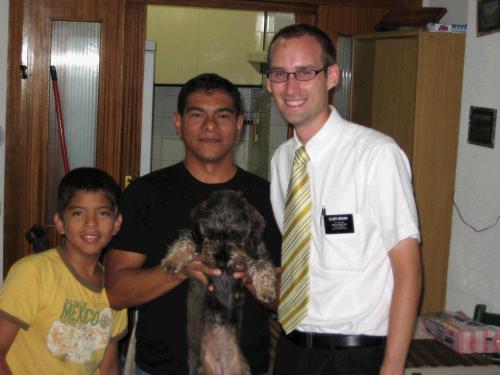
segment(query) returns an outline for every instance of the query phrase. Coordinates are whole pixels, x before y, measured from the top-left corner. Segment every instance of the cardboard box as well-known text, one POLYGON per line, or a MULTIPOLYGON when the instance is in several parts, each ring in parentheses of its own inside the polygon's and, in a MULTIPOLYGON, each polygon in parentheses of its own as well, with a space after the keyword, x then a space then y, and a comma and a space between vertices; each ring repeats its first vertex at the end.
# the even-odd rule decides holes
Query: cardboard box
POLYGON ((473 320, 461 311, 456 312, 439 312, 423 316, 422 319, 424 327, 426 331, 444 344, 460 353, 489 353, 500 352, 500 328, 497 328, 479 323, 473 320))
POLYGON ((427 27, 427 31, 436 32, 466 32, 467 30, 467 25, 465 24, 452 24, 432 23, 428 23, 426 29, 427 27))

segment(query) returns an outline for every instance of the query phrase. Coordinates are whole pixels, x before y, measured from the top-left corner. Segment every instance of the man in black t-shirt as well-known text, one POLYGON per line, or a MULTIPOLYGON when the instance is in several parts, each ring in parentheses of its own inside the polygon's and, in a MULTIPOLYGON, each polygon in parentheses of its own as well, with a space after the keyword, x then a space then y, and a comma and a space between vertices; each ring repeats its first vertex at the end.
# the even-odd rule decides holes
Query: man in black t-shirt
MULTIPOLYGON (((116 308, 139 306, 139 316, 136 335, 136 364, 144 373, 167 375, 182 375, 188 373, 187 365, 186 308, 188 278, 194 278, 208 285, 207 276, 219 276, 220 270, 210 268, 196 260, 178 274, 167 274, 159 265, 168 247, 177 237, 180 230, 188 227, 191 210, 208 197, 213 191, 225 189, 241 191, 245 197, 262 215, 266 221, 264 241, 273 261, 278 264, 280 256, 280 236, 271 210, 268 182, 237 167, 233 160, 233 146, 241 131, 243 122, 239 92, 235 86, 225 79, 214 74, 203 74, 188 81, 181 90, 178 101, 178 111, 174 116, 176 131, 185 144, 185 157, 183 162, 151 173, 132 182, 122 195, 120 209, 124 219, 121 231, 111 242, 111 248, 105 258, 107 292, 111 305, 116 308)), ((245 296, 245 305, 242 315, 240 344, 254 374, 266 373, 269 361, 268 311, 254 299, 250 292, 251 283, 245 296)))

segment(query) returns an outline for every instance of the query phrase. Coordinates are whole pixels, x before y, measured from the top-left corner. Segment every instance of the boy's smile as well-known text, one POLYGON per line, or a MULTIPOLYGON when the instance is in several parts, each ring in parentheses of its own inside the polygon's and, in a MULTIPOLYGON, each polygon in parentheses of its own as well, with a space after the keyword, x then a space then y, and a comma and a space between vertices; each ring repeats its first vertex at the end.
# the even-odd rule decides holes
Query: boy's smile
POLYGON ((63 218, 57 213, 55 214, 54 219, 58 233, 65 236, 63 251, 70 257, 79 257, 94 256, 99 257, 101 252, 109 242, 112 236, 119 231, 121 223, 121 215, 115 213, 110 201, 102 191, 82 191, 76 192, 65 209, 63 218))

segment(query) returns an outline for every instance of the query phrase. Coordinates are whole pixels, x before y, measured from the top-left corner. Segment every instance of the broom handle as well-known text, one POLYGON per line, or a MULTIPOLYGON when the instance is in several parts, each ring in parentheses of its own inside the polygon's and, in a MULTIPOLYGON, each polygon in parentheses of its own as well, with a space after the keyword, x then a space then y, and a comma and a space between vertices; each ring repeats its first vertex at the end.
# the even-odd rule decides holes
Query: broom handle
POLYGON ((67 152, 63 120, 62 115, 60 98, 59 94, 57 78, 57 74, 55 66, 50 66, 50 73, 53 87, 56 111, 58 124, 59 136, 60 143, 62 156, 63 160, 65 174, 69 173, 69 164, 67 152))

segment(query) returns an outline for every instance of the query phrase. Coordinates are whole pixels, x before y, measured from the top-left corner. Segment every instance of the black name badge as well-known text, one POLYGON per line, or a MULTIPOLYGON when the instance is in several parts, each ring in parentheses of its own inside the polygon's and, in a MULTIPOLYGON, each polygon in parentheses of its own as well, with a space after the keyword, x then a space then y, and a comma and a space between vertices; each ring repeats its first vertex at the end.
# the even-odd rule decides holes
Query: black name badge
POLYGON ((353 216, 352 214, 344 214, 340 215, 325 215, 324 218, 325 234, 337 234, 354 233, 354 229, 353 216))

